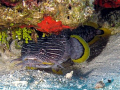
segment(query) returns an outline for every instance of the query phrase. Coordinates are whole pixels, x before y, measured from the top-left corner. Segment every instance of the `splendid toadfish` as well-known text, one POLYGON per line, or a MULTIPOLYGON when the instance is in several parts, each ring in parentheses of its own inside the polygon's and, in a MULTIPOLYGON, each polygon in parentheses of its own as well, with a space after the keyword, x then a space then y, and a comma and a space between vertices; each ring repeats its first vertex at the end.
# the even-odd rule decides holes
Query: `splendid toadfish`
POLYGON ((88 43, 92 41, 97 35, 103 35, 105 34, 103 30, 96 29, 90 26, 85 26, 83 27, 79 27, 76 29, 72 30, 72 31, 68 29, 69 30, 64 30, 58 35, 54 34, 44 37, 39 37, 37 41, 37 43, 31 40, 28 44, 24 43, 23 44, 21 52, 21 57, 17 59, 13 60, 14 61, 23 61, 20 63, 16 65, 23 65, 23 67, 27 67, 44 68, 51 68, 53 69, 64 68, 60 65, 69 59, 76 63, 81 63, 88 59, 89 55, 90 55, 90 51, 88 43))

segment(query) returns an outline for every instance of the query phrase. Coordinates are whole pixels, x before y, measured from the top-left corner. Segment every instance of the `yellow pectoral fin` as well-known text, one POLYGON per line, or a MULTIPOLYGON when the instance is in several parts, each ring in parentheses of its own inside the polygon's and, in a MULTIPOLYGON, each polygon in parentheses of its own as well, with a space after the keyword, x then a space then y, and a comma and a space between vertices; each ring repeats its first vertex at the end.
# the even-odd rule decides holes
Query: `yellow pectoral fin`
POLYGON ((53 73, 60 75, 64 74, 63 73, 61 69, 59 70, 52 69, 53 73))
MULTIPOLYGON (((52 69, 53 73, 57 74, 62 75, 63 73, 61 69, 55 70, 56 69, 52 69)), ((53 65, 54 63, 42 62, 42 64, 53 65)))
POLYGON ((88 58, 90 55, 90 50, 89 46, 84 39, 77 35, 71 35, 72 38, 77 38, 75 39, 79 40, 79 42, 83 45, 84 51, 82 57, 81 57, 77 59, 73 60, 73 62, 77 63, 81 63, 88 59, 88 58))
MULTIPOLYGON (((53 73, 61 75, 63 74, 62 70, 58 69, 59 70, 52 69, 53 73)), ((42 62, 42 64, 53 65, 54 63, 42 62)))

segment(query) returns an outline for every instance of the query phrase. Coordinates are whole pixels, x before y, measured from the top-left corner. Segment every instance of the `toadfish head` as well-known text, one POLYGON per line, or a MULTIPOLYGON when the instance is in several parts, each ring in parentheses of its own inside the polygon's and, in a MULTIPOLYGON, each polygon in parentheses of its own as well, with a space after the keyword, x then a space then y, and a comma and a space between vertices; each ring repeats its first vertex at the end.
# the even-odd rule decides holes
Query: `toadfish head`
POLYGON ((53 36, 49 36, 51 37, 43 38, 39 38, 37 43, 36 43, 33 41, 29 41, 29 43, 28 44, 24 43, 22 47, 21 54, 21 58, 15 60, 23 61, 20 63, 16 65, 23 65, 23 67, 27 66, 29 67, 44 68, 58 68, 58 67, 62 68, 62 66, 60 64, 64 62, 69 56, 69 52, 68 54, 67 50, 69 47, 68 43, 66 39, 67 38, 54 37, 53 39, 53 36))

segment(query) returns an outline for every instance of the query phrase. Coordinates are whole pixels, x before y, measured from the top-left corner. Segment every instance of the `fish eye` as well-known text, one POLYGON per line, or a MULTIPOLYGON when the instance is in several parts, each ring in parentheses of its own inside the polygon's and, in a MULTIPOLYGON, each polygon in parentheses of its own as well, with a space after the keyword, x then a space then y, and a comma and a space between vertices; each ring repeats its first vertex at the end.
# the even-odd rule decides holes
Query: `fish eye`
POLYGON ((44 56, 45 52, 45 49, 40 49, 40 50, 39 54, 43 54, 44 56))

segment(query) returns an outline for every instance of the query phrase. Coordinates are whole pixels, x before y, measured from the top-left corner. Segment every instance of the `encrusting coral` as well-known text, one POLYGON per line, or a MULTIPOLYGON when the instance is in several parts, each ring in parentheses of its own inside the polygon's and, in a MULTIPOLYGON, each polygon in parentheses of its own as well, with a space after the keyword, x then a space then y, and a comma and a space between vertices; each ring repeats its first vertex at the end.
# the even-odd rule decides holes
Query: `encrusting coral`
MULTIPOLYGON (((5 1, 6 0, 2 0, 0 6, 0 16, 1 14, 0 21, 0 26, 8 28, 12 22, 15 25, 11 27, 18 27, 20 25, 24 25, 22 24, 29 25, 33 25, 37 26, 37 24, 41 22, 43 20, 44 16, 51 16, 54 20, 59 21, 61 21, 63 25, 71 26, 72 27, 76 27, 80 25, 86 21, 88 17, 90 17, 92 15, 93 11, 93 7, 89 4, 88 0, 55 0, 18 0, 18 1, 16 0, 17 4, 12 6, 11 8, 8 4, 6 8, 2 2, 4 1, 5 4, 5 1)), ((12 3, 12 2, 10 3, 10 0, 8 0, 6 2, 9 4, 13 4, 12 3)))

